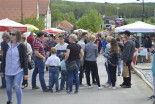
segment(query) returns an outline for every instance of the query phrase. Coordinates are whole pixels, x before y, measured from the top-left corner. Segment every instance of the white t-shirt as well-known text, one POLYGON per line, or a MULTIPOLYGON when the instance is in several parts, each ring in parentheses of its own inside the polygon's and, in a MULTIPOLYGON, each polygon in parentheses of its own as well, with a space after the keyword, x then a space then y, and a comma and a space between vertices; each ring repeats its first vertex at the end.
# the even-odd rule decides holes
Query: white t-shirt
POLYGON ((45 65, 54 66, 60 66, 61 64, 60 59, 55 55, 57 54, 52 54, 47 60, 45 63, 45 65))

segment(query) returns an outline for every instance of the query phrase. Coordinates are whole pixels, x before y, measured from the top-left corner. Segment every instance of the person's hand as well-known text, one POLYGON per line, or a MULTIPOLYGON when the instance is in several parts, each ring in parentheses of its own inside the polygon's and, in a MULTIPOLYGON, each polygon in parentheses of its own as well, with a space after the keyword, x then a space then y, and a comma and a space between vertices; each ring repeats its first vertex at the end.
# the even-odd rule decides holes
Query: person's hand
POLYGON ((4 73, 0 73, 0 76, 3 77, 4 77, 4 73))
POLYGON ((28 62, 31 62, 33 60, 29 59, 28 58, 28 62))
POLYGON ((24 75, 24 80, 27 80, 28 79, 28 75, 24 75))
POLYGON ((43 62, 45 62, 45 57, 43 57, 43 62))

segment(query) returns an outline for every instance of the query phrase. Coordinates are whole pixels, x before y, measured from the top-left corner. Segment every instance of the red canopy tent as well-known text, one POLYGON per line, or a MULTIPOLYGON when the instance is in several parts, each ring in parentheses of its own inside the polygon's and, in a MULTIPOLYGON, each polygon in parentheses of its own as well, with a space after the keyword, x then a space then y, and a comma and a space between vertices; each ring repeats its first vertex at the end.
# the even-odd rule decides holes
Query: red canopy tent
POLYGON ((55 33, 59 33, 59 32, 49 29, 45 30, 43 30, 44 32, 55 33))
POLYGON ((27 26, 24 25, 14 21, 10 20, 8 18, 0 20, 0 31, 5 31, 10 32, 11 29, 19 29, 21 33, 22 32, 27 32, 27 26))

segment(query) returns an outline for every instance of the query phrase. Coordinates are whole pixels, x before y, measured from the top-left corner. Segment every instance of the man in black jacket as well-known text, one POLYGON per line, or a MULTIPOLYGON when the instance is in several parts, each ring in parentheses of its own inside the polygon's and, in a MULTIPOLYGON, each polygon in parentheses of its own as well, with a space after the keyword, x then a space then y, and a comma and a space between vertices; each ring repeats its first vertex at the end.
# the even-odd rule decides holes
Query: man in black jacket
POLYGON ((129 77, 123 77, 123 81, 124 81, 121 85, 122 88, 131 88, 131 71, 130 73, 131 68, 130 70, 132 60, 133 60, 135 48, 135 42, 130 38, 130 34, 132 34, 128 31, 125 31, 125 37, 127 41, 124 46, 122 57, 123 61, 123 65, 126 66, 128 66, 129 73, 129 77))

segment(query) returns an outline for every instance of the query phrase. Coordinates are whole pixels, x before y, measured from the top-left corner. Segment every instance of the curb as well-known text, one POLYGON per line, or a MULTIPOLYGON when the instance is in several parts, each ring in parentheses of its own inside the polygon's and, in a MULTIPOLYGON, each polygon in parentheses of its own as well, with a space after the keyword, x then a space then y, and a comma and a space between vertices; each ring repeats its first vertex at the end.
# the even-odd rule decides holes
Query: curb
POLYGON ((147 81, 144 75, 137 69, 136 68, 134 69, 137 75, 141 78, 142 78, 142 79, 153 91, 154 87, 148 80, 147 81))

